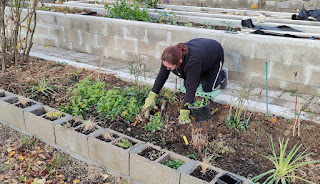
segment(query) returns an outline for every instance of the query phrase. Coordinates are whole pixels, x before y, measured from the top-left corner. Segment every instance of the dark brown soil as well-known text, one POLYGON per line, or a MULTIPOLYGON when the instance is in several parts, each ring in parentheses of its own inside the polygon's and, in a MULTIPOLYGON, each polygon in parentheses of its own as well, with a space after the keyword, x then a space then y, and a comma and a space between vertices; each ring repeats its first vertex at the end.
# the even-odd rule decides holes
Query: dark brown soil
POLYGON ((165 152, 161 151, 155 149, 151 147, 149 147, 147 148, 140 153, 139 154, 139 155, 147 158, 151 160, 152 161, 156 160, 157 159, 163 155, 164 153, 165 152))
MULTIPOLYGON (((273 168, 273 164, 261 155, 271 155, 270 142, 270 136, 273 138, 275 147, 279 147, 279 139, 290 139, 287 150, 291 150, 296 143, 303 143, 300 152, 308 148, 308 152, 313 152, 313 154, 302 161, 311 160, 320 160, 320 125, 314 122, 306 121, 301 121, 301 137, 292 137, 292 120, 288 120, 281 117, 267 117, 262 113, 253 113, 250 121, 251 125, 246 131, 239 132, 226 126, 225 119, 229 110, 229 106, 215 103, 210 103, 210 108, 213 114, 210 120, 200 123, 196 122, 192 118, 192 123, 182 125, 178 123, 179 110, 182 106, 183 94, 177 92, 176 96, 179 100, 167 105, 162 115, 166 118, 165 126, 162 130, 151 133, 145 132, 144 127, 145 123, 139 123, 135 126, 120 122, 109 122, 99 123, 100 126, 110 128, 146 142, 150 142, 163 148, 201 161, 204 156, 209 154, 214 155, 211 164, 222 169, 247 177, 254 177, 273 168), (201 129, 202 135, 207 135, 208 144, 205 149, 199 152, 193 146, 192 131, 197 128, 201 129), (185 135, 190 144, 186 145, 183 137, 185 135)), ((27 97, 32 94, 25 91, 37 83, 36 81, 44 77, 49 84, 54 86, 55 94, 50 96, 46 96, 40 94, 32 99, 54 108, 58 107, 62 103, 66 101, 65 97, 69 89, 79 80, 81 80, 88 76, 93 80, 97 79, 98 73, 84 69, 79 69, 59 63, 34 58, 32 62, 23 63, 16 71, 12 68, 0 75, 0 88, 16 94, 21 94, 27 97)), ((296 175, 316 183, 320 183, 320 163, 314 163, 303 167, 296 171, 296 175)), ((122 87, 132 85, 116 78, 112 75, 100 74, 100 80, 107 84, 106 90, 111 89, 115 86, 122 87)))
POLYGON ((215 177, 218 172, 215 171, 211 169, 206 169, 205 173, 203 175, 202 168, 201 166, 198 166, 190 175, 206 181, 209 182, 215 177))
POLYGON ((19 107, 20 108, 25 108, 36 104, 33 102, 27 102, 25 105, 21 103, 16 104, 15 106, 19 107))

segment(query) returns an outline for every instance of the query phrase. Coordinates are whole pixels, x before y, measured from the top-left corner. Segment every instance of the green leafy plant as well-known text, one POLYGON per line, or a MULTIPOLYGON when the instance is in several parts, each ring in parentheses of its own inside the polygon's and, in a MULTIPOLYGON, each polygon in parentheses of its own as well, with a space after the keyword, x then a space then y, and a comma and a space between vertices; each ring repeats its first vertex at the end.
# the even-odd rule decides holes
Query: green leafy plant
POLYGON ((168 160, 162 161, 161 164, 165 165, 173 169, 178 169, 182 164, 183 166, 183 162, 177 159, 171 160, 170 159, 168 160))
POLYGON ((38 140, 34 137, 26 135, 22 135, 21 138, 21 146, 25 148, 27 148, 34 145, 37 141, 38 140))
POLYGON ((133 122, 137 114, 140 113, 142 107, 144 103, 144 99, 147 97, 147 93, 146 88, 127 87, 129 88, 122 89, 118 89, 108 90, 106 93, 99 101, 96 108, 100 118, 103 120, 106 120, 113 121, 117 119, 121 119, 125 122, 133 122))
POLYGON ((104 95, 106 91, 104 88, 106 87, 105 83, 103 82, 94 82, 90 81, 88 77, 87 77, 76 84, 74 89, 70 95, 66 96, 67 99, 70 99, 65 103, 61 104, 59 110, 70 114, 74 116, 79 116, 81 119, 85 113, 91 112, 95 109, 96 105, 99 101, 104 95))
POLYGON ((241 92, 241 93, 237 101, 238 103, 236 107, 234 107, 230 105, 229 112, 225 120, 226 124, 231 128, 235 129, 239 131, 243 131, 247 129, 250 125, 250 123, 249 123, 252 113, 253 112, 248 112, 246 108, 245 110, 243 107, 243 105, 248 99, 250 90, 248 90, 244 88, 241 92))
POLYGON ((112 7, 107 4, 105 5, 105 9, 109 10, 108 11, 108 13, 107 17, 113 18, 117 18, 129 20, 146 21, 152 20, 144 7, 141 11, 137 2, 135 2, 131 5, 129 4, 125 1, 118 1, 115 3, 113 3, 113 7, 112 7))
POLYGON ((262 178, 266 176, 271 175, 262 183, 265 184, 281 183, 283 184, 290 183, 291 179, 298 179, 303 181, 307 183, 314 183, 312 182, 297 176, 294 174, 297 169, 305 165, 317 162, 319 161, 311 161, 301 162, 304 158, 310 155, 312 153, 305 154, 307 150, 307 149, 299 153, 298 152, 302 145, 297 143, 290 151, 286 156, 286 153, 287 147, 289 140, 288 138, 285 142, 283 138, 280 142, 280 138, 279 140, 280 148, 280 152, 278 156, 277 154, 273 143, 272 137, 270 137, 271 143, 271 145, 272 155, 268 156, 262 156, 269 160, 274 164, 275 168, 268 171, 257 176, 251 179, 255 182, 257 182, 262 178))
POLYGON ((200 100, 196 100, 192 105, 191 103, 190 107, 202 107, 206 105, 207 103, 208 105, 209 99, 207 98, 203 98, 200 100))
POLYGON ((208 23, 204 23, 203 27, 207 29, 212 29, 213 28, 212 25, 211 25, 208 23))
POLYGON ((185 27, 193 27, 193 25, 190 21, 189 23, 184 24, 185 27))
POLYGON ((29 92, 31 93, 30 98, 34 97, 40 94, 44 95, 48 97, 53 94, 56 93, 51 86, 48 85, 45 78, 43 78, 38 81, 38 85, 36 85, 32 86, 32 88, 28 90, 25 91, 27 92, 31 91, 29 92))
POLYGON ((224 24, 226 28, 227 31, 231 31, 232 30, 232 26, 231 28, 230 26, 232 22, 221 21, 220 23, 224 24))
POLYGON ((124 138, 115 143, 115 145, 122 148, 127 149, 133 146, 133 145, 128 139, 124 138))
POLYGON ((178 99, 175 93, 168 89, 164 89, 160 91, 160 95, 163 96, 167 99, 168 103, 172 103, 176 101, 178 101, 178 99))
POLYGON ((164 123, 162 122, 162 118, 163 118, 160 113, 161 112, 157 112, 154 116, 150 118, 150 122, 147 123, 144 127, 145 131, 148 132, 154 132, 158 130, 162 130, 164 123))

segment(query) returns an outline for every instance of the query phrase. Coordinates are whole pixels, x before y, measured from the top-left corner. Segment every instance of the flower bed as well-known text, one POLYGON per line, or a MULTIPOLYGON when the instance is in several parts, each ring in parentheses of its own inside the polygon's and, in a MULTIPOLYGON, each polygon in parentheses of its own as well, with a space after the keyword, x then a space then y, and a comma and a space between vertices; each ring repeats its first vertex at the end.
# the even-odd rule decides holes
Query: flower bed
MULTIPOLYGON (((180 125, 177 120, 178 114, 178 110, 182 105, 182 101, 183 94, 173 93, 170 91, 163 90, 158 99, 159 110, 163 100, 167 101, 165 108, 161 113, 161 119, 162 125, 158 123, 156 129, 144 128, 150 120, 142 121, 133 126, 135 119, 130 116, 126 116, 127 113, 119 113, 112 118, 102 118, 93 99, 91 105, 83 107, 77 106, 78 110, 82 108, 83 111, 68 111, 68 113, 77 112, 87 120, 93 117, 96 118, 95 124, 97 127, 94 132, 90 133, 88 141, 88 147, 94 139, 96 145, 101 139, 102 129, 107 129, 115 130, 138 140, 152 143, 164 149, 178 153, 192 159, 200 161, 210 157, 209 164, 213 165, 225 170, 247 177, 253 177, 272 169, 273 165, 260 155, 271 155, 270 142, 269 135, 276 139, 281 138, 291 138, 288 146, 288 150, 292 149, 295 144, 299 141, 303 143, 303 149, 308 148, 310 152, 316 153, 307 158, 311 160, 319 160, 319 141, 313 141, 319 139, 319 130, 320 126, 316 123, 303 121, 301 124, 301 137, 291 137, 291 131, 292 121, 284 119, 280 117, 267 117, 263 114, 259 113, 252 113, 250 120, 249 126, 244 129, 237 129, 236 126, 227 126, 226 119, 229 113, 231 107, 215 103, 210 104, 212 115, 211 119, 207 121, 199 123, 193 120, 191 125, 180 125), (183 136, 188 140, 189 144, 184 141, 183 136)), ((96 81, 98 74, 84 69, 80 70, 63 64, 57 64, 53 62, 36 61, 20 66, 19 73, 15 73, 13 69, 1 76, 0 87, 11 92, 20 93, 28 97, 33 95, 27 90, 38 84, 37 81, 45 77, 50 85, 54 86, 55 92, 51 95, 40 94, 31 98, 46 105, 60 109, 62 104, 76 104, 73 102, 83 102, 78 100, 71 100, 79 93, 84 93, 79 88, 78 80, 83 81, 89 75, 92 82, 83 84, 83 89, 87 89, 93 98, 100 99, 97 95, 102 93, 95 93, 95 90, 89 90, 94 83, 99 86, 100 82, 96 81), (29 71, 34 71, 30 75, 29 71), (74 96, 71 99, 69 95, 74 96), (26 80, 18 80, 22 78, 26 80), (68 95, 65 94, 70 91, 68 95)), ((100 74, 100 81, 105 84, 101 88, 107 92, 119 88, 123 89, 128 86, 138 90, 143 88, 122 81, 117 79, 112 75, 100 74)), ((71 120, 70 125, 76 131, 67 134, 63 133, 63 127, 59 130, 62 132, 58 135, 73 137, 78 133, 76 130, 84 130, 83 124, 75 125, 71 120)), ((307 175, 297 172, 296 174, 299 176, 317 183, 319 174, 307 175)), ((317 174, 319 165, 312 164, 301 169, 317 174)), ((113 140, 107 144, 114 144, 124 137, 121 134, 111 139, 113 140)), ((98 154, 94 155, 89 155, 85 148, 79 151, 86 157, 100 156, 98 154)), ((48 122, 47 125, 54 127, 57 132, 57 126, 64 125, 64 122, 57 122, 53 125, 48 122)), ((169 158, 165 154, 155 159, 160 163, 164 158, 169 158)), ((117 95, 133 96, 135 93, 133 90, 132 93, 121 93, 117 95)), ((143 102, 144 95, 134 97, 143 102)), ((129 170, 125 169, 118 172, 128 174, 129 170)), ((154 117, 157 111, 150 113, 154 117)), ((6 93, 2 92, 1 94, 5 97, 6 93)), ((82 99, 89 103, 89 99, 82 99)), ((199 165, 192 167, 197 169, 199 165)), ((60 141, 64 141, 63 136, 60 141)), ((132 146, 140 146, 138 144, 132 146)), ((77 151, 76 146, 74 151, 77 151)))

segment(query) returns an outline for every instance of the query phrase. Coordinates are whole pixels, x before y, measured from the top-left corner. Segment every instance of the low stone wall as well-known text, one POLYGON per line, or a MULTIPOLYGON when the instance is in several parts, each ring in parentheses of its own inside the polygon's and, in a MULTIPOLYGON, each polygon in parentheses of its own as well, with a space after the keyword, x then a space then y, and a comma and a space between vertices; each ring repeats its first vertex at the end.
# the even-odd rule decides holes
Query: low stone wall
POLYGON ((282 0, 284 1, 276 0, 186 0, 168 0, 168 4, 176 5, 197 6, 202 7, 229 8, 245 8, 249 9, 251 6, 255 4, 260 6, 257 8, 260 8, 264 10, 275 11, 294 12, 298 9, 302 9, 304 2, 303 0, 282 0))
POLYGON ((154 68, 153 72, 158 72, 158 68, 160 64, 160 57, 164 49, 169 46, 195 38, 201 37, 214 39, 221 42, 225 50, 225 66, 230 70, 229 79, 252 84, 265 85, 266 62, 268 62, 268 77, 269 87, 291 90, 298 88, 301 93, 320 95, 320 45, 318 40, 299 39, 280 37, 246 34, 242 33, 236 34, 230 34, 223 31, 159 24, 145 22, 106 18, 102 17, 88 16, 50 12, 38 11, 37 18, 37 27, 34 39, 34 43, 53 46, 96 55, 101 55, 129 61, 138 55, 145 59, 149 68, 154 68), (295 81, 294 72, 299 72, 295 81))

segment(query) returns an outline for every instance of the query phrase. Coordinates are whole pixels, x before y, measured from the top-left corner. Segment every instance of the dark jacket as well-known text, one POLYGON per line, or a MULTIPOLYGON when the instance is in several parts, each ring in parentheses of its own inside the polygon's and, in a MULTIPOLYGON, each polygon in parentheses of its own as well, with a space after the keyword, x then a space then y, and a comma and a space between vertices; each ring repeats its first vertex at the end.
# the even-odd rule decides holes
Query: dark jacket
MULTIPOLYGON (((223 64, 223 59, 224 55, 223 53, 223 49, 220 43, 214 40, 210 39, 198 38, 199 39, 194 39, 184 43, 188 48, 188 53, 184 56, 184 60, 179 69, 176 69, 171 72, 184 79, 184 83, 186 90, 185 98, 184 99, 184 103, 193 103, 194 99, 197 88, 202 78, 206 78, 208 76, 216 76, 218 72, 220 65, 220 60, 223 64)), ((158 94, 161 89, 168 78, 170 72, 162 63, 160 70, 153 86, 152 91, 158 94)))

